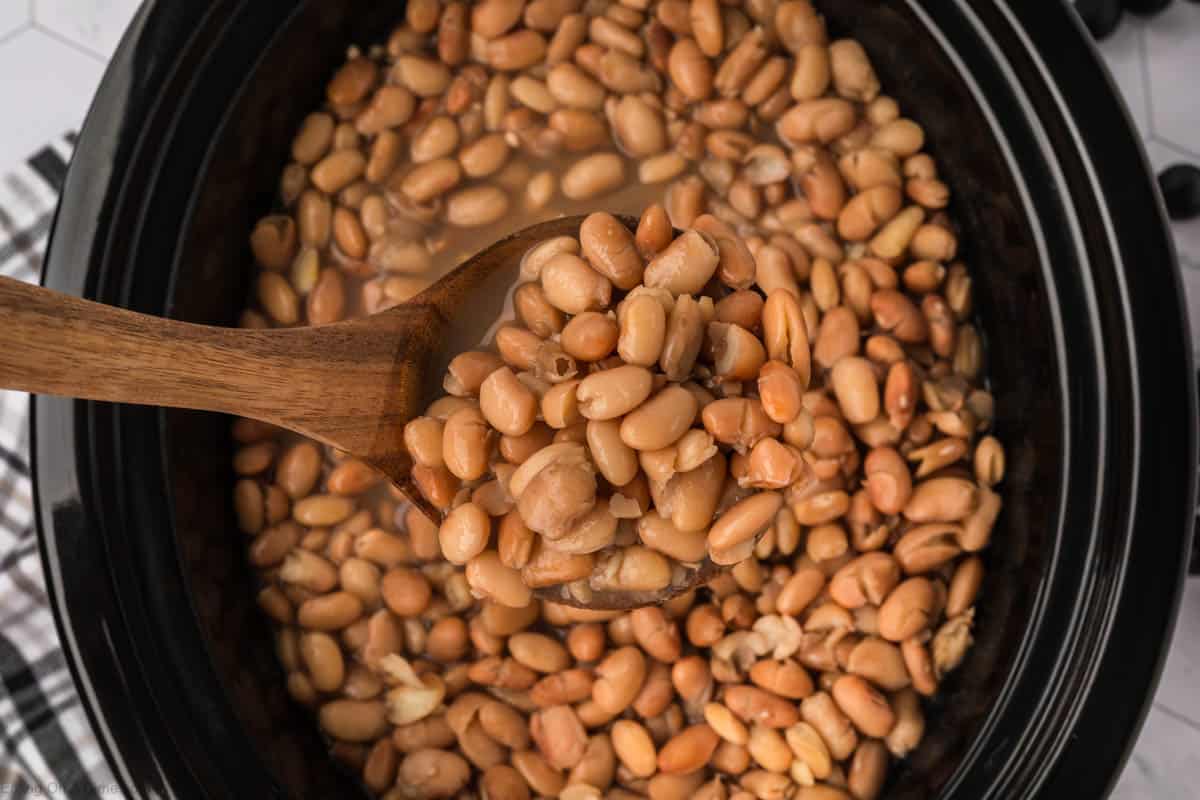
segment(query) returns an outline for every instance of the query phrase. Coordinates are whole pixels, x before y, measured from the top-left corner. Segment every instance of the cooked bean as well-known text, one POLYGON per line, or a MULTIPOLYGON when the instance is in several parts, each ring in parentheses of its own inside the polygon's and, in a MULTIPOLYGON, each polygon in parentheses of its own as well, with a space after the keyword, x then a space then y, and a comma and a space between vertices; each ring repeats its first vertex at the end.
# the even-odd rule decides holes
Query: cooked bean
POLYGON ((719 442, 733 446, 738 452, 746 452, 764 438, 778 436, 781 432, 781 426, 768 417, 760 401, 753 398, 725 398, 708 404, 703 410, 701 416, 705 429, 719 442))
POLYGON ((708 535, 708 544, 711 550, 725 550, 755 537, 774 521, 775 515, 782 505, 784 497, 774 492, 760 492, 736 504, 722 515, 713 526, 708 535))
POLYGON ((932 614, 935 597, 933 584, 925 578, 915 577, 903 582, 890 593, 880 608, 879 619, 879 632, 884 638, 894 642, 900 642, 927 628, 932 623, 932 614))
POLYGON ((451 194, 446 200, 446 219, 450 224, 462 227, 476 227, 490 224, 500 219, 509 210, 509 196, 499 187, 482 185, 463 189, 451 194))
POLYGON ((364 462, 354 459, 347 459, 332 470, 326 480, 327 488, 336 495, 355 496, 362 495, 378 483, 381 475, 373 468, 364 462))
POLYGON ((863 679, 855 675, 844 675, 834 682, 832 692, 835 702, 861 732, 867 736, 881 738, 887 735, 895 725, 895 715, 885 697, 877 692, 863 679))
POLYGON ((299 320, 299 300, 294 290, 285 278, 275 273, 265 272, 260 275, 257 285, 257 296, 260 304, 273 321, 281 325, 295 325, 299 320))
POLYGON ((888 750, 898 758, 903 758, 914 749, 923 737, 925 724, 919 698, 913 690, 907 688, 891 696, 891 701, 898 721, 885 740, 888 750))
POLYGON ((353 541, 354 555, 386 568, 394 566, 419 553, 419 557, 428 559, 437 553, 436 536, 436 527, 417 512, 429 530, 425 530, 420 522, 415 526, 411 520, 407 525, 412 543, 412 548, 407 547, 403 539, 380 529, 372 529, 361 533, 353 541), (428 535, 434 545, 426 551, 422 535, 428 535))
POLYGON ((780 361, 770 361, 763 365, 758 375, 757 384, 762 405, 765 412, 774 422, 785 424, 795 419, 801 411, 801 398, 804 388, 797 373, 792 368, 780 361))
POLYGON ((558 106, 558 102, 544 83, 528 76, 522 75, 514 79, 510 86, 510 94, 521 104, 533 110, 543 114, 548 114, 554 111, 558 106))
POLYGON ((836 98, 822 98, 800 102, 780 118, 777 124, 777 132, 786 142, 800 144, 815 141, 828 143, 846 134, 854 126, 856 119, 854 107, 847 101, 836 98))
POLYGON ((449 155, 457 149, 461 136, 457 124, 448 117, 440 116, 432 119, 419 131, 410 140, 410 157, 415 164, 423 164, 449 155))
POLYGON ((581 225, 579 238, 582 254, 592 267, 610 280, 619 290, 630 290, 642 281, 644 266, 635 246, 633 236, 625 225, 608 213, 598 212, 588 216, 581 225))
POLYGON ((911 156, 921 150, 924 145, 924 133, 921 127, 909 119, 897 119, 880 127, 872 134, 871 145, 890 151, 901 157, 911 156))
POLYGON ((793 755, 783 736, 778 731, 760 726, 753 726, 747 744, 748 751, 755 762, 770 772, 783 773, 788 770, 793 760, 793 755))
POLYGON ((683 37, 672 48, 668 57, 668 70, 672 83, 691 101, 700 101, 708 97, 713 87, 713 67, 695 40, 683 37))
POLYGON ((677 528, 670 519, 663 517, 655 513, 640 516, 638 523, 638 533, 641 540, 646 546, 663 553, 679 561, 693 563, 702 559, 707 552, 706 531, 702 530, 692 531, 684 531, 677 528))
POLYGON ((862 191, 849 201, 839 214, 837 223, 839 235, 850 241, 864 241, 869 238, 884 224, 893 218, 900 211, 901 199, 899 191, 896 187, 888 185, 878 185, 862 191))
POLYGON ((667 320, 667 330, 658 364, 669 380, 686 380, 694 367, 702 346, 705 317, 704 309, 692 296, 687 294, 678 296, 667 320))
POLYGON ((805 699, 800 706, 800 713, 808 724, 819 733, 831 756, 838 761, 848 758, 857 746, 858 738, 851 721, 839 708, 828 693, 820 691, 805 699))
POLYGON ((361 176, 365 168, 366 160, 362 153, 355 149, 344 149, 332 153, 313 166, 309 178, 316 187, 327 194, 334 194, 361 176))
POLYGON ((762 322, 764 334, 764 341, 768 358, 790 365, 796 373, 802 387, 807 387, 811 377, 811 357, 807 328, 797 296, 787 291, 776 290, 769 295, 764 305, 762 322))
POLYGON ((932 657, 920 637, 916 636, 905 640, 900 644, 900 649, 906 671, 911 678, 912 688, 918 693, 924 696, 931 696, 936 693, 938 686, 938 681, 932 657))
MULTIPOLYGON (((499 445, 499 452, 510 464, 519 465, 533 455, 553 442, 553 429, 543 423, 535 422, 528 432, 520 436, 502 436, 499 445)), ((493 465, 493 469, 499 475, 498 465, 493 465)), ((507 493, 507 480, 503 487, 507 493)))
POLYGON ((613 724, 611 733, 613 750, 623 766, 635 777, 645 778, 654 774, 657 769, 657 753, 653 742, 649 734, 643 726, 631 720, 619 720, 613 724))
POLYGON ((667 152, 646 158, 640 162, 638 170, 638 180, 644 184, 653 184, 665 182, 674 179, 687 168, 687 161, 682 155, 676 152, 667 152))
POLYGON ((695 294, 700 291, 716 271, 719 261, 719 251, 715 241, 711 237, 697 231, 687 231, 672 242, 665 250, 650 261, 646 268, 644 278, 646 286, 666 288, 674 295, 695 294))
POLYGON ((666 333, 667 316, 662 304, 656 299, 648 295, 630 296, 618 310, 619 332, 617 347, 618 353, 627 364, 645 367, 651 367, 657 363, 664 345, 666 333))
POLYGON ((668 774, 684 774, 696 771, 708 762, 720 741, 720 737, 706 724, 702 723, 688 727, 670 739, 658 754, 658 769, 668 774))
POLYGON ((311 165, 317 162, 328 150, 332 142, 335 123, 333 118, 328 114, 319 112, 308 115, 305 119, 292 143, 292 158, 300 164, 311 165))
POLYGON ((652 592, 666 588, 672 581, 672 568, 670 562, 659 553, 639 545, 632 545, 602 555, 597 561, 596 573, 591 578, 594 588, 634 592, 652 592))
POLYGON ((519 571, 502 563, 495 551, 487 550, 474 558, 467 564, 466 575, 469 583, 474 590, 506 606, 520 608, 527 606, 531 597, 530 589, 524 582, 519 571))
POLYGON ((801 46, 796 55, 796 64, 789 87, 791 96, 798 101, 814 100, 824 94, 830 83, 831 75, 830 50, 823 44, 812 43, 801 46))
POLYGON ((547 86, 550 92, 558 102, 570 108, 591 111, 603 110, 606 93, 604 88, 575 65, 569 62, 554 64, 547 74, 547 86))
POLYGON ((798 700, 810 695, 814 689, 812 680, 802 666, 791 660, 766 659, 755 663, 749 673, 750 680, 761 688, 780 696, 798 700))
POLYGON ((946 616, 951 617, 957 617, 967 611, 972 605, 983 581, 984 569, 982 562, 978 556, 972 556, 960 562, 954 573, 949 586, 946 607, 946 616))
POLYGON ((441 195, 459 183, 463 171, 456 160, 449 158, 441 158, 419 165, 407 174, 401 184, 401 189, 408 198, 417 203, 425 202, 441 195))
POLYGON ((690 392, 678 386, 669 386, 625 416, 620 426, 620 438, 628 446, 638 451, 657 450, 666 447, 678 440, 692 425, 698 410, 696 400, 690 392))
POLYGON ((349 742, 364 742, 374 740, 386 730, 385 706, 382 702, 372 701, 334 700, 322 706, 319 712, 320 726, 334 739, 349 742))
POLYGON ((430 798, 454 798, 470 779, 470 764, 455 752, 435 749, 418 749, 408 754, 400 764, 397 783, 402 792, 430 798))
POLYGON ((439 530, 439 539, 443 556, 453 564, 465 565, 486 547, 491 530, 490 520, 485 512, 475 504, 468 502, 454 509, 446 517, 439 530))
POLYGON ((637 453, 622 441, 620 435, 620 423, 614 420, 590 420, 587 425, 587 441, 592 458, 600 472, 613 486, 623 486, 633 479, 638 469, 637 453))
POLYGON ((384 575, 381 589, 385 603, 392 612, 402 617, 419 615, 427 607, 433 592, 426 578, 418 572, 402 568, 393 568, 384 575))
POLYGON ((909 674, 899 648, 892 644, 876 638, 867 638, 855 646, 851 652, 846 667, 850 673, 861 676, 882 689, 894 691, 904 688, 910 681, 909 674))
POLYGON ((538 283, 525 283, 518 287, 513 296, 514 309, 518 318, 524 326, 541 338, 547 338, 562 331, 565 324, 564 314, 549 303, 538 283))
POLYGON ((358 102, 364 97, 378 77, 378 66, 373 62, 361 56, 347 61, 339 70, 327 86, 327 95, 329 102, 335 106, 349 106, 358 102))
POLYGON ((493 371, 482 383, 479 388, 480 410, 484 417, 491 426, 505 436, 523 436, 533 427, 538 410, 538 400, 526 386, 518 380, 512 370, 506 367, 502 367, 493 371))
POLYGON ((963 529, 956 525, 945 523, 931 523, 910 528, 896 543, 893 551, 896 559, 907 574, 917 574, 929 572, 937 569, 951 560, 961 552, 959 543, 963 535, 963 529))
POLYGON ((760 340, 746 329, 734 324, 719 322, 710 322, 708 326, 707 337, 711 350, 715 374, 723 379, 729 380, 744 381, 756 378, 760 369, 766 361, 766 352, 760 340))
MULTIPOLYGON (((517 497, 519 510, 523 519, 532 530, 555 539, 563 537, 575 523, 595 505, 596 480, 589 464, 556 463, 549 465, 537 472, 518 495, 516 487, 512 490, 517 497)), ((523 469, 534 460, 530 459, 519 469, 523 469)))
POLYGON ((415 107, 415 99, 409 90, 401 86, 385 86, 379 88, 356 117, 355 126, 359 133, 366 135, 378 135, 389 129, 401 126, 412 117, 415 107))
POLYGON ((1005 456, 1003 447, 994 436, 986 436, 977 443, 974 458, 974 471, 976 478, 980 484, 989 487, 993 487, 1003 479, 1005 470, 1005 456))
POLYGON ((568 314, 577 314, 606 307, 610 303, 612 284, 608 279, 591 268, 583 259, 568 253, 562 253, 552 257, 541 269, 541 284, 547 300, 555 307, 568 314))
POLYGON ((862 555, 841 567, 832 577, 829 588, 830 597, 847 609, 856 609, 868 604, 879 606, 900 580, 900 570, 897 561, 890 554, 874 552, 862 555))
POLYGON ((354 512, 354 504, 351 499, 330 495, 312 495, 296 502, 292 510, 293 517, 301 524, 309 526, 325 526, 334 525, 348 518, 354 512))
POLYGON ((565 197, 574 200, 589 199, 613 190, 624 181, 624 161, 618 156, 611 153, 601 153, 588 156, 576 162, 562 175, 562 190, 565 197))
POLYGON ((907 518, 915 522, 952 522, 962 520, 976 508, 979 501, 979 497, 976 485, 969 481, 957 478, 932 478, 921 482, 914 487, 912 497, 905 506, 904 513, 907 518))
POLYGON ((660 114, 655 108, 635 95, 625 95, 617 104, 614 116, 614 132, 624 152, 631 157, 638 158, 654 155, 663 151, 667 145, 667 136, 666 129, 660 114))
POLYGON ((731 39, 738 42, 722 62, 714 79, 714 86, 722 96, 731 97, 741 94, 767 55, 767 45, 762 27, 756 27, 742 35, 731 34, 731 39))
MULTIPOLYGON (((703 213, 706 196, 706 186, 697 176, 686 176, 675 181, 668 186, 664 203, 671 224, 678 228, 690 227, 697 218, 703 213)), ((699 159, 704 153, 700 151, 690 158, 699 159)), ((683 140, 676 143, 677 148, 684 147, 683 140)))
POLYGON ((320 556, 300 548, 287 555, 279 571, 280 579, 289 584, 305 588, 313 592, 328 592, 337 585, 337 570, 333 565, 320 556))
POLYGON ((463 480, 474 480, 483 476, 486 471, 493 435, 481 410, 469 406, 456 412, 446 420, 443 432, 443 461, 450 473, 463 480))
POLYGON ((506 71, 517 71, 532 66, 544 58, 547 45, 545 38, 539 33, 529 30, 521 30, 493 40, 487 43, 485 50, 487 61, 494 69, 506 71))
POLYGON ((989 488, 979 487, 979 502, 976 510, 969 514, 963 522, 963 529, 958 541, 963 549, 969 552, 976 552, 985 548, 990 540, 993 528, 1002 505, 1001 497, 989 488))
POLYGON ((634 647, 623 647, 614 651, 598 665, 595 670, 597 677, 592 689, 592 699, 602 708, 614 714, 619 713, 630 705, 642 687, 646 674, 646 663, 641 651, 634 647))
MULTIPOLYGON (((621 417, 639 407, 649 397, 653 383, 651 373, 643 367, 628 365, 590 375, 581 382, 575 392, 578 402, 578 412, 588 419, 601 420, 610 420, 621 417)), ((671 403, 677 402, 668 398, 671 403)))
POLYGON ((755 723, 776 729, 789 727, 798 721, 799 714, 795 705, 778 696, 753 686, 737 685, 725 688, 724 701, 725 705, 744 722, 755 723))
POLYGON ((717 747, 713 754, 711 761, 712 766, 717 772, 732 775, 740 775, 746 772, 750 765, 750 757, 744 746, 722 741, 717 747))
POLYGON ((830 777, 833 766, 829 750, 821 736, 813 726, 806 722, 800 722, 785 731, 785 740, 798 761, 805 769, 809 778, 824 780, 830 777))
POLYGON ((330 635, 320 632, 308 632, 301 636, 299 642, 299 652, 308 672, 313 688, 325 692, 335 692, 342 686, 345 674, 345 665, 340 646, 330 635))
POLYGON ((609 317, 597 312, 585 312, 574 317, 562 331, 560 342, 563 349, 568 354, 582 361, 593 362, 600 361, 610 355, 617 345, 619 330, 617 323, 609 317))
POLYGON ((549 127, 561 137, 564 149, 569 152, 584 152, 595 149, 608 141, 608 133, 602 118, 593 112, 579 109, 559 109, 552 113, 548 119, 549 127))

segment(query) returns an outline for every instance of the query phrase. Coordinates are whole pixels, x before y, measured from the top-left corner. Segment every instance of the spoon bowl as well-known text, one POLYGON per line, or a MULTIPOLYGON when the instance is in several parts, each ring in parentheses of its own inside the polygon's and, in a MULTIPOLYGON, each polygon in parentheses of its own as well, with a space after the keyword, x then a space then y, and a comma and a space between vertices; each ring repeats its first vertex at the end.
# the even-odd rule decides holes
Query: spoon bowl
MULTIPOLYGON (((442 379, 451 360, 463 351, 479 348, 510 302, 524 254, 535 244, 555 236, 578 235, 584 216, 568 216, 524 228, 490 246, 405 303, 369 317, 325 325, 264 330, 216 328, 149 316, 84 300, 0 277, 0 313, 8 342, 0 351, 0 388, 93 400, 206 410, 257 419, 300 434, 353 455, 382 472, 430 519, 439 523, 443 515, 424 498, 412 480, 413 463, 403 444, 403 427, 442 393, 442 379)), ((686 579, 660 592, 598 592, 584 603, 561 586, 542 587, 536 594, 568 605, 597 609, 622 609, 664 601, 710 578, 719 569, 709 561, 687 571, 686 579)), ((622 222, 633 229, 637 220, 623 216, 622 222)))

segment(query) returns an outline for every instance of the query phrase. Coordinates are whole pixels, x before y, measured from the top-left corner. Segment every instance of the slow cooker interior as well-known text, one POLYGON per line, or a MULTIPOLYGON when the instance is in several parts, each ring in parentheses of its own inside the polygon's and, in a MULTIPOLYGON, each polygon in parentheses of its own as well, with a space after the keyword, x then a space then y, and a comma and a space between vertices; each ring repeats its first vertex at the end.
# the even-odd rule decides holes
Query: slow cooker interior
MULTIPOLYGON (((937 708, 930 709, 926 740, 891 779, 889 798, 934 797, 959 764, 1008 677, 1012 657, 1032 616, 1034 599, 1045 570, 1056 507, 1062 444, 1060 402, 1051 317, 1033 235, 1023 213, 1005 155, 962 75, 920 18, 905 3, 841 0, 819 3, 834 33, 851 33, 866 45, 886 88, 926 130, 931 150, 955 196, 951 211, 963 228, 964 258, 973 271, 981 328, 987 338, 990 376, 996 397, 998 434, 1008 450, 1008 475, 1003 486, 1005 507, 986 558, 988 573, 977 615, 977 642, 963 667, 948 680, 937 708)), ((246 239, 253 222, 274 205, 277 181, 298 122, 321 101, 324 83, 349 46, 381 41, 403 8, 357 0, 331 4, 315 0, 284 20, 214 138, 207 167, 197 178, 192 217, 182 235, 183 245, 173 278, 172 316, 195 322, 232 325, 247 295, 251 266, 246 239)), ((287 701, 268 626, 256 609, 250 573, 244 563, 245 538, 237 532, 232 513, 228 420, 214 415, 171 412, 166 425, 177 538, 190 593, 216 669, 228 692, 228 708, 241 720, 244 734, 290 796, 330 797, 351 785, 325 754, 310 716, 287 701)), ((281 15, 261 6, 255 13, 281 15)))

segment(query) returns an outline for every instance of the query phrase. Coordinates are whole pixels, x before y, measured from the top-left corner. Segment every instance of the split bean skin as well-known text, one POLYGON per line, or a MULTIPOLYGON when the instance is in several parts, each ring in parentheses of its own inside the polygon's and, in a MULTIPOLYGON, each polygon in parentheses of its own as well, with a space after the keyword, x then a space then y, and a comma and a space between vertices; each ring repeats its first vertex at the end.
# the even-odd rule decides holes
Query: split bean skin
POLYGON ((332 750, 381 798, 869 798, 879 796, 891 762, 921 746, 925 703, 969 652, 989 584, 989 548, 1003 504, 1006 457, 985 375, 987 365, 951 195, 917 120, 888 95, 888 81, 854 39, 831 39, 810 0, 767 3, 706 0, 488 0, 478 3, 412 0, 385 44, 349 50, 316 109, 300 123, 280 183, 279 204, 249 232, 253 295, 240 323, 250 328, 326 324, 399 305, 489 243, 530 224, 576 213, 586 218, 578 233, 543 243, 528 254, 497 337, 451 362, 441 396, 402 430, 416 490, 443 515, 434 524, 362 461, 245 419, 235 423, 234 506, 293 699, 311 709, 332 750), (633 612, 579 610, 538 596, 553 590, 584 606, 593 592, 626 589, 677 595, 633 612), (708 584, 683 591, 687 571, 709 559, 722 569, 708 584))

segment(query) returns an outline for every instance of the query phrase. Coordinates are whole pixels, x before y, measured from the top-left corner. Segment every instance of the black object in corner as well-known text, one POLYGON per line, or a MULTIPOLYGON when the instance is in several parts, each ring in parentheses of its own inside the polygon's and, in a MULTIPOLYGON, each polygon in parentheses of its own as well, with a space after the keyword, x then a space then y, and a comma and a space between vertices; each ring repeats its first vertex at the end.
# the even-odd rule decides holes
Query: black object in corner
POLYGON ((1164 10, 1171 4, 1171 0, 1124 0, 1123 5, 1125 9, 1135 14, 1147 16, 1155 14, 1164 10))
POLYGON ((1173 220, 1191 220, 1200 216, 1200 168, 1194 165, 1180 163, 1167 168, 1158 177, 1158 182, 1166 204, 1169 215, 1173 220))
POLYGON ((1123 12, 1123 7, 1120 0, 1077 0, 1075 7, 1077 12, 1094 38, 1098 40, 1105 38, 1114 32, 1120 24, 1123 12))

